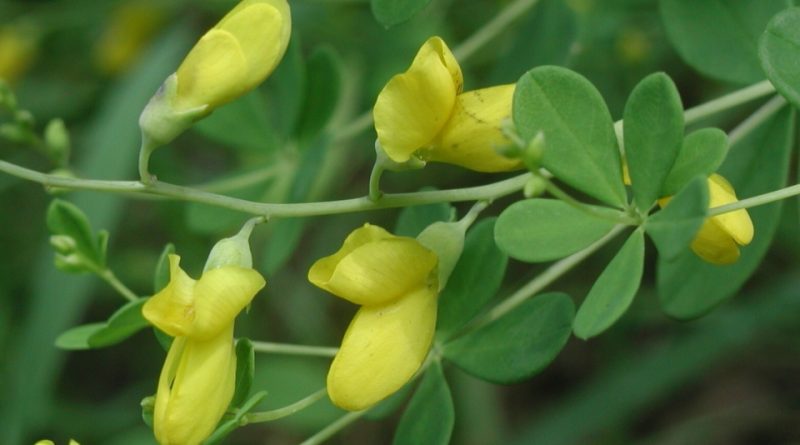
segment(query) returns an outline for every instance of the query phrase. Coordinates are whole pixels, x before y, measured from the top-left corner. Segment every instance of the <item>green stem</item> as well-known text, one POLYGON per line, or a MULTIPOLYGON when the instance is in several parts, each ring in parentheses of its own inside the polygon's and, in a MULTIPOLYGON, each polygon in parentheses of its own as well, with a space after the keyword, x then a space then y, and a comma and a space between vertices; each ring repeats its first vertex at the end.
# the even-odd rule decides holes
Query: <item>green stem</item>
POLYGON ((715 216, 741 209, 749 208, 767 204, 777 201, 800 195, 800 184, 796 184, 785 188, 771 192, 744 199, 728 204, 711 208, 708 213, 709 216, 715 216))
POLYGON ((767 80, 763 81, 733 92, 690 109, 686 110, 684 119, 687 126, 696 123, 701 120, 726 110, 765 96, 775 92, 774 86, 767 80))
POLYGON ((464 61, 470 58, 481 48, 492 40, 503 31, 506 30, 511 23, 537 4, 540 0, 516 0, 508 5, 480 29, 459 45, 452 51, 457 60, 464 61))
POLYGON ((243 416, 240 423, 241 426, 254 423, 259 423, 272 421, 292 415, 312 405, 327 395, 327 390, 324 388, 290 405, 277 409, 268 411, 249 413, 243 416))
POLYGON ((456 337, 460 336, 498 319, 547 287, 602 247, 624 230, 626 226, 618 225, 602 238, 584 249, 553 264, 535 278, 519 289, 496 306, 475 322, 470 324, 454 336, 447 339, 449 341, 456 337))
POLYGON ((369 199, 373 202, 377 202, 381 198, 382 194, 380 187, 380 182, 382 175, 385 170, 383 164, 377 159, 374 164, 370 175, 368 195, 369 199))
POLYGON ((142 141, 139 153, 139 157, 138 166, 140 178, 140 182, 145 185, 151 185, 156 181, 156 177, 149 172, 149 160, 152 153, 157 147, 148 137, 142 134, 142 141))
POLYGON ((331 357, 335 356, 339 349, 335 347, 324 347, 277 343, 254 341, 252 341, 254 352, 292 355, 314 356, 323 357, 331 357))
POLYGON ((378 203, 373 202, 367 197, 322 202, 281 204, 273 203, 262 203, 205 192, 159 181, 147 186, 137 181, 118 181, 66 178, 35 171, 0 160, 0 171, 50 187, 56 187, 117 193, 125 193, 140 197, 159 196, 185 201, 196 202, 266 217, 296 217, 325 215, 365 211, 435 203, 492 200, 520 191, 530 177, 528 173, 483 186, 446 190, 409 193, 385 194, 378 203))
POLYGON ((461 230, 464 232, 473 224, 482 211, 486 209, 492 202, 485 200, 476 202, 470 209, 457 223, 461 230))
POLYGON ((324 428, 300 444, 303 445, 318 445, 322 443, 357 420, 365 414, 368 410, 351 412, 341 417, 324 428))
POLYGON ((139 297, 123 283, 122 283, 110 269, 105 269, 96 273, 97 275, 111 286, 120 294, 126 299, 131 302, 135 301, 139 299, 139 297))
POLYGON ((787 103, 785 99, 781 96, 775 96, 741 123, 729 133, 729 145, 732 147, 752 131, 783 108, 787 103))

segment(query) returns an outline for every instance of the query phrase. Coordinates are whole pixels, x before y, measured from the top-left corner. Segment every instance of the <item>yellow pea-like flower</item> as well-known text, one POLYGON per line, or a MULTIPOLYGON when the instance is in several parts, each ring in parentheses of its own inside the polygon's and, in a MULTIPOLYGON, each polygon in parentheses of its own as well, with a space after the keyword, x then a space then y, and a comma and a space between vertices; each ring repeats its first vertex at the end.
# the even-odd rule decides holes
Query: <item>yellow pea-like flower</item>
POLYGON ((438 288, 438 256, 415 239, 395 236, 381 228, 367 224, 350 234, 339 251, 314 263, 308 274, 309 282, 342 298, 362 306, 348 327, 341 345, 328 373, 327 386, 329 396, 333 403, 341 408, 354 411, 368 408, 398 390, 416 373, 428 354, 435 329, 438 288))
POLYGON ((231 101, 257 86, 276 68, 287 48, 291 32, 290 8, 286 0, 243 0, 234 8, 215 26, 200 38, 173 75, 169 76, 163 85, 150 101, 140 117, 140 126, 150 149, 168 143, 197 120, 210 114, 214 109, 231 101))
POLYGON ((199 280, 192 279, 179 267, 180 257, 176 255, 169 255, 171 281, 165 288, 146 302, 143 308, 145 318, 170 336, 188 336, 202 340, 213 338, 234 321, 239 312, 248 305, 257 292, 265 286, 266 282, 258 272, 252 269, 238 266, 226 266, 206 271, 199 280))
POLYGON ((95 65, 103 72, 110 74, 118 74, 128 69, 136 60, 159 29, 165 18, 164 6, 153 1, 132 0, 123 3, 114 10, 108 23, 95 45, 94 52, 95 65))
MULTIPOLYGON (((53 441, 49 440, 40 440, 35 443, 35 445, 55 445, 53 441)), ((70 438, 69 445, 81 445, 76 441, 70 438)))
POLYGON ((233 324, 229 323, 220 333, 208 340, 197 340, 191 337, 178 337, 173 341, 159 379, 155 403, 153 421, 154 434, 161 445, 192 445, 199 444, 212 433, 227 409, 233 396, 235 388, 236 358, 233 341, 233 324))
POLYGON ((393 77, 378 95, 373 111, 375 126, 381 148, 392 161, 400 163, 407 162, 413 156, 429 161, 445 162, 484 172, 494 172, 515 170, 523 167, 521 161, 507 158, 498 153, 495 149, 511 143, 501 131, 502 122, 510 117, 515 85, 504 85, 462 93, 463 79, 460 67, 444 41, 438 37, 432 37, 423 44, 408 70, 393 77))
POLYGON ((35 30, 30 27, 22 25, 5 25, 0 27, 0 78, 9 83, 13 83, 23 75, 32 65, 37 55, 37 39, 35 34, 35 30))
MULTIPOLYGON (((704 222, 691 245, 692 250, 705 261, 716 264, 723 265, 736 262, 740 255, 739 246, 747 245, 752 241, 754 234, 753 224, 746 209, 740 209, 709 218, 704 222)), ((713 174, 708 178, 709 196, 709 206, 714 207, 737 202, 735 191, 729 182, 719 174, 713 174)))

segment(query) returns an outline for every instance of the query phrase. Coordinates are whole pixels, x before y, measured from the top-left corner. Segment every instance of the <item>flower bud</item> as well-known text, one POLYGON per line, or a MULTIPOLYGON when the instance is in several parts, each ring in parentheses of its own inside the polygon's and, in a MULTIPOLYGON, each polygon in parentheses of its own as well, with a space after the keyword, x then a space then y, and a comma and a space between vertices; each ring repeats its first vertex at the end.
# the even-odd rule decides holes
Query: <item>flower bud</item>
POLYGON ((69 134, 62 119, 53 119, 48 122, 44 132, 44 140, 47 147, 52 158, 56 160, 62 165, 65 165, 69 155, 71 146, 69 134))
POLYGON ((50 238, 50 243, 57 252, 61 254, 68 254, 75 251, 77 244, 74 238, 70 236, 66 235, 52 235, 50 238))
POLYGON ((151 99, 140 117, 140 126, 148 147, 157 147, 168 143, 198 120, 208 115, 216 108, 237 98, 259 84, 275 69, 287 47, 291 31, 290 9, 286 0, 243 0, 197 42, 175 73, 168 77, 162 86, 151 99))
POLYGON ((538 197, 544 194, 546 190, 547 186, 547 180, 539 176, 533 176, 525 185, 523 191, 524 196, 529 199, 538 197))

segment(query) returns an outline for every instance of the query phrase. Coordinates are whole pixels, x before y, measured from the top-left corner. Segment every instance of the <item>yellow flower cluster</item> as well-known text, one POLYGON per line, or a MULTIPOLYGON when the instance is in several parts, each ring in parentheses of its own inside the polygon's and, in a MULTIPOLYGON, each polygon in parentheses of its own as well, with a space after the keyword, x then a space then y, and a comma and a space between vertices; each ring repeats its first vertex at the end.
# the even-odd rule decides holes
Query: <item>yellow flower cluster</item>
POLYGON ((236 359, 233 342, 234 319, 265 284, 263 277, 252 268, 233 265, 223 266, 207 270, 198 281, 191 278, 180 268, 180 257, 170 255, 170 281, 167 287, 147 301, 143 308, 144 317, 161 330, 174 337, 159 379, 154 410, 154 434, 161 445, 187 445, 198 444, 212 433, 231 401, 235 387, 236 359))
POLYGON ((339 297, 361 306, 347 329, 340 348, 330 368, 327 379, 328 394, 333 403, 344 409, 356 411, 368 408, 401 388, 417 371, 425 360, 432 341, 436 319, 438 287, 437 255, 415 239, 395 236, 379 227, 367 224, 351 233, 337 252, 314 263, 307 276, 311 283, 339 297))
POLYGON ((408 70, 393 77, 380 92, 373 110, 376 131, 380 147, 393 162, 405 163, 414 155, 422 160, 450 163, 483 172, 495 172, 515 170, 523 167, 519 160, 506 158, 495 150, 509 144, 501 129, 502 122, 510 117, 514 85, 503 85, 462 93, 463 79, 460 66, 443 40, 438 37, 432 37, 423 44, 408 70))

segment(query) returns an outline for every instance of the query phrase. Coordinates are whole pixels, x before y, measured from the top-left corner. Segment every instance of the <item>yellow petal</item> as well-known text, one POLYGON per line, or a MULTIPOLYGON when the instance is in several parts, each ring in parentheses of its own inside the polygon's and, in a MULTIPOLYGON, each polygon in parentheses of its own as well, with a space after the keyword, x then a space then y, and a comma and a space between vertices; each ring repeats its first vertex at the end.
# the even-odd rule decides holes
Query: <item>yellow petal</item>
POLYGON ((161 445, 192 445, 199 444, 211 434, 227 409, 233 396, 235 384, 236 358, 233 345, 233 324, 230 325, 218 335, 207 341, 197 341, 182 337, 176 338, 171 347, 160 376, 154 411, 154 434, 161 445))
POLYGON ((700 257, 704 260, 713 264, 724 265, 735 263, 738 259, 740 255, 739 247, 732 237, 718 226, 713 218, 705 221, 698 232, 691 244, 691 249, 700 257))
POLYGON ((344 409, 354 411, 368 408, 401 388, 417 371, 427 356, 433 338, 436 316, 436 292, 429 288, 420 288, 386 306, 372 307, 362 307, 352 321, 345 334, 341 347, 332 364, 327 377, 327 386, 329 397, 334 404, 344 409))
POLYGON ((421 48, 407 71, 392 78, 378 95, 373 113, 379 143, 390 159, 396 162, 407 162, 414 152, 431 144, 450 116, 457 96, 461 89, 463 80, 460 68, 445 43, 438 37, 431 37, 421 48))
MULTIPOLYGON (((731 237, 740 245, 746 245, 750 243, 754 235, 754 228, 752 222, 746 209, 740 209, 713 217, 712 219, 717 226, 731 237)), ((730 183, 723 177, 717 174, 714 174, 709 177, 709 185, 710 207, 716 207, 738 201, 734 190, 730 183)))
POLYGON ((437 264, 437 257, 433 252, 423 246, 415 239, 395 236, 376 226, 366 225, 350 234, 340 251, 330 257, 324 258, 316 262, 309 272, 309 280, 315 285, 351 302, 361 305, 383 305, 407 293, 412 290, 428 283, 437 264))
POLYGON ((510 119, 513 95, 515 86, 511 84, 471 91, 460 94, 456 99, 453 113, 442 131, 433 149, 424 153, 421 157, 434 161, 444 162, 462 166, 476 171, 487 172, 495 172, 515 170, 523 167, 521 160, 508 158, 499 154, 496 149, 511 143, 502 133, 501 126, 504 120, 510 119))
POLYGON ((212 108, 228 102, 237 97, 247 90, 248 66, 240 45, 236 38, 228 31, 212 29, 201 38, 184 60, 177 71, 177 93, 174 105, 179 110, 189 110, 204 106, 212 108))
POLYGON ((195 302, 194 310, 195 315, 191 330, 188 335, 196 339, 207 339, 215 336, 228 325, 232 324, 239 312, 249 304, 258 291, 262 289, 266 283, 263 277, 256 270, 234 266, 226 266, 208 271, 198 280, 194 288, 195 302))
POLYGON ((262 82, 275 68, 283 56, 287 48, 291 31, 291 21, 288 3, 284 0, 246 0, 238 5, 221 20, 215 28, 229 32, 237 41, 247 64, 247 74, 244 87, 247 91, 262 82))
POLYGON ((166 287, 147 301, 142 310, 143 316, 151 323, 166 333, 172 336, 184 336, 191 332, 195 316, 194 305, 194 289, 196 282, 185 273, 180 267, 180 257, 176 255, 169 255, 170 273, 170 282, 166 287))

